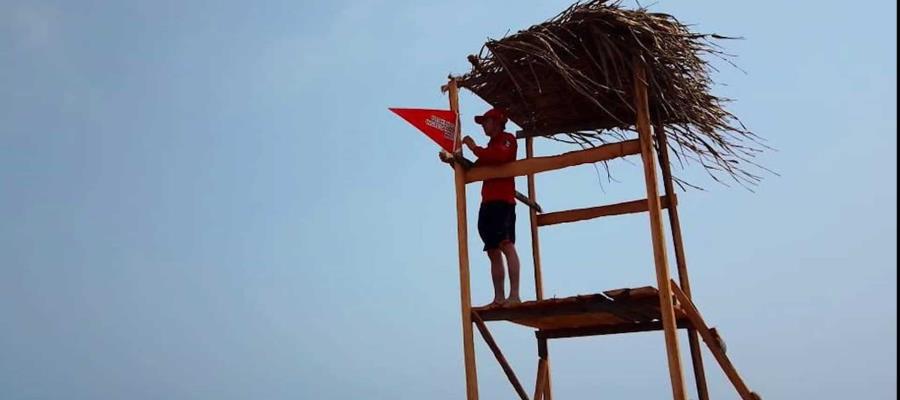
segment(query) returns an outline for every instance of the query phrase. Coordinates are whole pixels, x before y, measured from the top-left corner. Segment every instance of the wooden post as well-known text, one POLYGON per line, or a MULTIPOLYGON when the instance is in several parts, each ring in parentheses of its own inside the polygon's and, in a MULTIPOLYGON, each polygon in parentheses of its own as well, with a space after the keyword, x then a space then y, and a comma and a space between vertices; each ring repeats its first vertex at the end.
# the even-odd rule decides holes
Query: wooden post
POLYGON ((650 120, 646 70, 643 61, 635 56, 634 63, 635 107, 637 115, 637 128, 639 135, 649 210, 654 259, 659 290, 660 310, 662 318, 673 396, 674 400, 682 400, 686 399, 677 335, 677 329, 674 311, 662 222, 660 201, 657 189, 657 179, 650 120))
POLYGON ((686 293, 682 292, 674 282, 671 282, 674 295, 677 299, 684 313, 701 336, 731 382, 743 400, 759 400, 759 396, 749 389, 725 353, 720 341, 711 331, 706 324, 698 310, 691 300, 687 297, 686 293))
MULTIPOLYGON (((672 201, 667 210, 673 241, 680 286, 687 297, 691 299, 691 291, 678 210, 676 201, 672 201)), ((687 330, 694 374, 699 400, 709 400, 708 390, 699 340, 696 330, 691 327, 687 330)), ((674 185, 668 153, 667 139, 663 123, 657 123, 655 129, 658 146, 660 166, 662 173, 666 198, 676 199, 674 185)))
MULTIPOLYGON (((530 213, 530 224, 533 260, 536 300, 543 300, 543 291, 539 241, 537 219, 537 214, 535 210, 531 208, 530 213)), ((534 174, 527 174, 528 197, 532 200, 536 202, 535 178, 534 174)), ((526 138, 526 158, 530 159, 534 157, 533 144, 533 137, 526 138)))
POLYGON ((539 359, 537 373, 537 377, 535 387, 535 393, 533 397, 534 400, 541 400, 545 399, 544 394, 546 393, 547 377, 547 360, 542 358, 543 359, 539 359))
MULTIPOLYGON (((471 302, 468 246, 465 170, 461 163, 454 163, 456 200, 458 241, 458 254, 460 274, 461 304, 463 339, 467 400, 478 400, 478 391, 472 320, 471 319, 471 302)), ((457 115, 454 152, 459 151, 461 146, 459 113, 458 88, 456 80, 452 78, 448 84, 450 107, 457 115)))
MULTIPOLYGON (((537 213, 534 209, 530 209, 530 222, 534 271, 536 300, 543 300, 543 290, 542 275, 540 253, 540 247, 537 218, 537 213)), ((551 380, 547 352, 547 346, 546 339, 538 339, 544 353, 541 357, 544 363, 544 387, 543 394, 545 400, 552 400, 551 380)), ((527 174, 528 196, 536 203, 535 174, 527 174)), ((526 138, 526 159, 534 158, 533 137, 526 138)))
POLYGON ((548 341, 546 338, 538 336, 537 338, 538 342, 539 366, 542 362, 544 370, 542 394, 544 400, 552 400, 552 390, 550 369, 549 356, 548 341))

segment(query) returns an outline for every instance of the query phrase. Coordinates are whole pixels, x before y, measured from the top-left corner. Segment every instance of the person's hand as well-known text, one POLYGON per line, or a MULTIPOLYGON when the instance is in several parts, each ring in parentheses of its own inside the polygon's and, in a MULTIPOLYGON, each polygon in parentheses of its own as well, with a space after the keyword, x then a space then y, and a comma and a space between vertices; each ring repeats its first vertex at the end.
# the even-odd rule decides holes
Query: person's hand
POLYGON ((475 143, 473 139, 469 136, 465 136, 462 140, 462 143, 468 146, 469 146, 470 149, 475 146, 475 143))

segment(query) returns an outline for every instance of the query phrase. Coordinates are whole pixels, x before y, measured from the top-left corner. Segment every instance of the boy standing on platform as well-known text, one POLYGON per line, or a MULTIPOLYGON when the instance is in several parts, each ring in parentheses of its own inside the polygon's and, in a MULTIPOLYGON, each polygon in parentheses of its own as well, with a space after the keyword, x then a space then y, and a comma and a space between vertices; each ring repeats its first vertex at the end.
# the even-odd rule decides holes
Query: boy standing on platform
MULTIPOLYGON (((482 188, 482 201, 479 212, 478 223, 478 231, 484 243, 484 249, 490 260, 492 277, 495 295, 493 301, 487 306, 495 306, 520 303, 519 288, 519 279, 520 263, 515 247, 515 183, 513 177, 484 180, 482 188), (509 270, 510 282, 510 294, 507 299, 504 294, 505 277, 504 264, 504 256, 509 270)), ((481 116, 475 116, 475 122, 481 125, 490 140, 485 148, 479 147, 470 136, 463 137, 463 143, 478 157, 476 165, 497 165, 517 160, 517 142, 513 135, 504 131, 508 119, 501 109, 493 108, 481 116)))

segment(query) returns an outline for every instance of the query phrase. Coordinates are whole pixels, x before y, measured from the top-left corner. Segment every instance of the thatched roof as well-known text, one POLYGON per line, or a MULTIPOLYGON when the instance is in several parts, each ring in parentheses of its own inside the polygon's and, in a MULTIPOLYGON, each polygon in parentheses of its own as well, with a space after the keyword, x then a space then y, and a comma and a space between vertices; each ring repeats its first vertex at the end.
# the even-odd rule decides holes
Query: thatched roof
POLYGON ((656 123, 665 123, 667 136, 679 161, 692 160, 700 162, 717 180, 723 176, 732 178, 742 184, 755 184, 760 178, 747 170, 753 157, 766 146, 723 107, 728 100, 711 94, 710 66, 704 56, 729 58, 714 41, 725 37, 694 33, 670 15, 649 12, 645 9, 629 10, 621 8, 618 1, 596 0, 574 5, 551 20, 499 40, 488 40, 479 54, 468 56, 473 67, 470 72, 458 78, 460 86, 469 89, 492 105, 506 108, 512 121, 527 131, 587 145, 622 139, 634 131, 636 117, 633 107, 633 62, 643 60, 648 68, 651 114, 656 123))

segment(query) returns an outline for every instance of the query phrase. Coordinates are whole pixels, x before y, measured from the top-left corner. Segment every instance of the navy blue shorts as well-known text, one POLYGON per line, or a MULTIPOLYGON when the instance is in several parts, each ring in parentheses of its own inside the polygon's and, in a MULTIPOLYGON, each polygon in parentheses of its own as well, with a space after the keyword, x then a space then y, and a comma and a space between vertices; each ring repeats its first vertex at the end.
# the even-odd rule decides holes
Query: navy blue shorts
POLYGON ((479 211, 478 224, 478 231, 484 243, 484 251, 498 249, 500 244, 507 240, 515 244, 515 204, 499 201, 491 201, 493 202, 482 203, 479 211))

